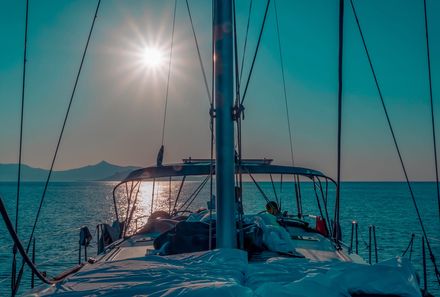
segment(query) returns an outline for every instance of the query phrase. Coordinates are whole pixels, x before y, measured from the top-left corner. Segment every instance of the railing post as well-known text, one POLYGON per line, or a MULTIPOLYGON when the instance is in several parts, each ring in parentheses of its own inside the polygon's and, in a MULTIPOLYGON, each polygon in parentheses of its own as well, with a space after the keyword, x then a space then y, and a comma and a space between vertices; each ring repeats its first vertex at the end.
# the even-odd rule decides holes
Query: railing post
POLYGON ((82 256, 81 249, 81 241, 79 244, 79 249, 78 260, 78 264, 81 264, 81 254, 82 256))
POLYGON ((359 250, 358 248, 359 244, 358 235, 358 225, 357 221, 355 226, 356 236, 356 254, 359 254, 359 250))
POLYGON ((370 224, 369 229, 369 240, 368 249, 369 257, 368 255, 369 263, 371 266, 371 260, 372 254, 371 256, 372 250, 372 227, 370 224))
MULTIPOLYGON (((32 249, 32 262, 35 266, 35 259, 36 245, 36 241, 34 236, 33 240, 32 249)), ((32 270, 31 277, 31 287, 33 290, 35 283, 35 275, 33 271, 32 270)))
POLYGON ((426 258, 425 243, 425 239, 426 238, 422 237, 422 244, 423 262, 423 270, 424 286, 424 290, 423 295, 424 297, 427 292, 427 273, 426 258))
POLYGON ((351 232, 350 246, 349 253, 351 254, 353 250, 353 244, 354 230, 354 226, 356 222, 354 221, 352 221, 351 232))
POLYGON ((377 245, 376 232, 375 225, 373 225, 373 237, 374 241, 375 255, 375 262, 378 263, 378 250, 377 245))

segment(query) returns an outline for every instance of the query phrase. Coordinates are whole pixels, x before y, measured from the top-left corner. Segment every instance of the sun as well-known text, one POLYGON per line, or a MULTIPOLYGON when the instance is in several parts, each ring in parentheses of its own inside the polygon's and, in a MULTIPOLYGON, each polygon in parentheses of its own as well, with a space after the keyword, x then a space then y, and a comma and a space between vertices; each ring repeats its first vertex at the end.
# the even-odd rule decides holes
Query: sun
POLYGON ((142 64, 147 67, 150 68, 158 68, 164 65, 165 60, 165 56, 163 51, 158 48, 152 47, 145 47, 142 52, 141 56, 142 64))

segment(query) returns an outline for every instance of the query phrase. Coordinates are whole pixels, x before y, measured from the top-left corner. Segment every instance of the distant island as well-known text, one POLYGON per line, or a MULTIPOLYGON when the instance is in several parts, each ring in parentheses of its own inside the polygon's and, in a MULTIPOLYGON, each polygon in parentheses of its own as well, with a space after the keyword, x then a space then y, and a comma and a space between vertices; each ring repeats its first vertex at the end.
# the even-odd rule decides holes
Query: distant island
MULTIPOLYGON (((102 161, 94 165, 90 165, 78 168, 66 170, 56 171, 52 173, 51 181, 118 181, 123 179, 132 171, 140 168, 141 167, 129 166, 120 166, 109 163, 105 161, 102 161)), ((45 181, 47 177, 48 171, 47 169, 36 168, 23 164, 21 169, 23 181, 45 181)), ((13 181, 17 181, 17 176, 18 164, 0 164, 0 182, 13 181)))

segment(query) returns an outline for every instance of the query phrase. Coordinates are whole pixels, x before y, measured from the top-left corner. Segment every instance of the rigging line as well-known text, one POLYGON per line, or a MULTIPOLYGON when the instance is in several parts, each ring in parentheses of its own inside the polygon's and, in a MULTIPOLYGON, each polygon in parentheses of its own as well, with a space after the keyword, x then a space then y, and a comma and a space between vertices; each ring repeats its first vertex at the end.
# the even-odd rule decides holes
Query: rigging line
MULTIPOLYGON (((125 237, 130 225, 133 218, 134 213, 136 209, 136 204, 138 200, 138 195, 140 191, 141 182, 138 181, 134 187, 135 188, 137 187, 136 193, 134 198, 133 205, 131 209, 130 214, 127 213, 127 216, 126 221, 124 225, 123 236, 124 239, 125 237)), ((132 196, 133 192, 136 189, 133 189, 131 193, 132 196)))
POLYGON ((192 29, 192 31, 197 51, 199 62, 203 77, 205 86, 207 93, 210 105, 212 105, 212 101, 211 92, 209 88, 205 69, 203 63, 199 46, 198 41, 195 30, 188 0, 186 0, 186 5, 192 29))
MULTIPOLYGON (((22 156, 23 131, 24 113, 25 98, 26 76, 27 49, 28 24, 29 6, 29 0, 26 0, 25 24, 24 45, 23 61, 22 84, 21 100, 20 123, 19 146, 18 167, 16 198, 15 225, 15 231, 18 235, 19 215, 20 194, 21 178, 22 156)), ((15 244, 13 247, 12 277, 11 282, 12 287, 15 287, 16 259, 17 250, 15 244)))
MULTIPOLYGON (((5 223, 7 229, 13 241, 21 255, 23 259, 23 263, 26 263, 31 269, 36 276, 42 281, 47 284, 55 283, 43 275, 37 268, 29 257, 22 244, 17 234, 14 229, 14 227, 10 219, 5 206, 2 198, 0 196, 0 213, 5 223)), ((15 296, 16 290, 13 291, 13 296, 15 296)), ((19 283, 19 279, 17 279, 17 283, 16 288, 19 283)))
POLYGON ((287 121, 289 138, 290 144, 290 149, 292 166, 294 166, 294 157, 293 142, 291 128, 291 123, 288 104, 287 95, 285 76, 284 63, 281 44, 281 40, 279 26, 279 20, 278 16, 276 0, 274 0, 274 8, 276 23, 276 28, 278 40, 278 44, 280 61, 281 70, 283 86, 284 97, 286 112, 287 121))
POLYGON ((242 177, 241 164, 242 160, 241 119, 241 115, 242 109, 239 105, 240 99, 240 83, 238 77, 239 77, 238 58, 238 44, 237 40, 236 19, 236 2, 237 1, 233 0, 233 25, 234 47, 235 88, 236 95, 235 110, 236 114, 235 115, 237 123, 237 134, 238 156, 238 174, 235 175, 237 180, 236 185, 235 196, 238 212, 239 244, 239 248, 244 249, 243 219, 242 191, 242 177))
POLYGON ((186 175, 182 178, 179 188, 175 201, 174 200, 173 212, 175 215, 176 209, 176 207, 180 197, 182 189, 186 179, 186 175))
POLYGON ((150 215, 150 217, 153 212, 154 201, 155 193, 155 188, 156 180, 154 177, 153 181, 152 190, 152 197, 151 202, 150 215))
MULTIPOLYGON (((317 189, 316 181, 314 176, 313 179, 312 179, 314 191, 317 202, 317 205, 322 219, 323 217, 324 219, 324 213, 323 213, 319 197, 317 189)), ((326 223, 325 227, 329 232, 329 228, 327 227, 327 223, 326 223)))
MULTIPOLYGON (((215 200, 213 196, 213 185, 214 149, 214 104, 214 59, 215 48, 214 41, 214 33, 215 32, 211 31, 211 87, 212 85, 211 92, 211 96, 212 100, 209 111, 210 117, 210 172, 209 170, 210 183, 209 187, 210 193, 209 202, 210 200, 209 215, 209 233, 208 231, 209 250, 213 249, 212 248, 212 237, 213 239, 212 216, 213 204, 215 204, 215 200)), ((211 14, 211 18, 212 22, 211 27, 214 28, 214 13, 215 15, 214 6, 214 1, 212 1, 211 14)))
POLYGON ((340 190, 341 168, 341 150, 342 128, 342 103, 343 81, 343 56, 344 18, 344 0, 339 0, 339 34, 338 57, 338 116, 337 139, 337 176, 335 204, 334 224, 336 224, 334 230, 335 234, 333 234, 336 239, 341 234, 337 234, 339 231, 338 225, 340 220, 339 216, 340 202, 340 190))
POLYGON ((170 175, 169 180, 169 192, 168 199, 169 209, 169 213, 171 216, 171 211, 172 211, 171 207, 172 203, 171 198, 172 200, 171 186, 172 182, 172 178, 170 175))
MULTIPOLYGON (((212 248, 213 229, 212 226, 212 211, 215 204, 215 200, 213 196, 213 190, 214 158, 214 111, 214 67, 214 58, 215 50, 214 37, 214 33, 215 32, 211 31, 211 87, 211 96, 212 100, 209 111, 210 117, 210 168, 209 175, 210 179, 209 192, 210 196, 209 199, 210 203, 209 212, 209 233, 208 231, 209 250, 213 249, 212 248)), ((214 1, 211 1, 211 21, 212 19, 211 27, 214 28, 214 16, 215 12, 214 1)))
MULTIPOLYGON (((240 82, 238 78, 239 77, 238 62, 238 44, 237 39, 236 18, 236 2, 237 1, 233 0, 233 25, 234 45, 234 62, 235 78, 236 108, 238 108, 238 105, 240 101, 240 82)), ((240 114, 237 115, 240 116, 240 114)))
POLYGON ((167 113, 167 109, 169 93, 169 87, 171 71, 171 67, 174 41, 175 25, 176 16, 177 4, 177 0, 175 0, 174 7, 173 17, 172 30, 171 42, 170 49, 169 63, 167 81, 166 92, 165 101, 164 112, 162 130, 161 143, 163 148, 164 143, 165 129, 166 119, 167 113))
POLYGON ((248 15, 247 23, 246 28, 244 44, 243 49, 243 53, 241 63, 239 79, 239 83, 241 84, 242 80, 243 70, 247 47, 248 36, 250 24, 251 14, 253 2, 253 0, 250 0, 248 15))
POLYGON ((209 179, 209 176, 207 176, 203 181, 202 183, 196 191, 196 192, 192 193, 194 194, 190 202, 188 203, 183 211, 187 211, 188 209, 197 197, 204 187, 209 179))
POLYGON ((202 181, 191 194, 185 201, 182 205, 179 206, 179 210, 182 210, 184 206, 185 208, 186 206, 185 211, 191 203, 192 203, 194 195, 197 196, 199 191, 202 189, 210 177, 210 176, 205 177, 202 181), (187 206, 188 202, 190 204, 187 206))
POLYGON ((18 231, 19 209, 20 188, 21 182, 21 176, 22 154, 23 127, 24 115, 25 94, 26 80, 26 74, 27 52, 27 47, 28 25, 28 18, 29 4, 29 0, 26 0, 26 5, 25 28, 24 43, 23 66, 22 81, 21 104, 20 126, 19 145, 19 158, 17 183, 16 202, 16 206, 15 229, 17 233, 18 231))
POLYGON ((253 71, 256 59, 259 51, 259 47, 261 42, 262 35, 264 31, 265 23, 266 23, 267 15, 270 4, 270 0, 268 0, 267 3, 263 20, 258 39, 256 48, 254 54, 251 66, 246 83, 244 93, 243 91, 243 96, 241 100, 241 105, 243 105, 244 100, 245 100, 248 88, 253 71))
POLYGON ((326 199, 327 192, 327 188, 325 194, 324 193, 324 192, 321 179, 318 177, 316 177, 318 184, 317 184, 320 191, 324 206, 325 216, 326 216, 325 219, 327 221, 329 229, 330 235, 334 233, 333 232, 329 217, 328 211, 327 198, 326 199))
MULTIPOLYGON (((39 218, 46 194, 48 186, 53 170, 59 149, 66 125, 70 112, 74 97, 85 58, 97 16, 100 6, 101 0, 98 0, 93 19, 89 32, 84 50, 82 56, 79 68, 76 77, 74 85, 70 98, 67 110, 65 115, 60 134, 59 135, 56 147, 51 163, 50 169, 46 179, 45 184, 42 195, 40 201, 38 209, 34 222, 29 240, 27 244, 26 252, 28 252, 32 241, 37 224, 39 218)), ((15 288, 15 294, 18 289, 23 272, 24 264, 25 264, 23 260, 15 288)))
POLYGON ((281 209, 280 206, 280 204, 276 190, 274 182, 272 175, 273 174, 270 174, 270 178, 274 194, 276 202, 277 202, 279 208, 281 209))
POLYGON ((248 169, 248 173, 254 183, 259 191, 262 195, 263 197, 266 201, 267 204, 268 202, 269 204, 270 200, 267 195, 266 195, 261 187, 249 171, 248 169))
POLYGON ((393 140, 400 162, 411 197, 423 235, 425 237, 427 245, 431 260, 434 266, 436 277, 440 285, 440 273, 437 266, 434 255, 432 251, 430 243, 423 222, 412 188, 403 160, 391 122, 379 84, 365 40, 354 5, 353 0, 350 0, 350 2, 357 25, 363 44, 372 73, 378 93, 386 118, 393 140))
MULTIPOLYGON (((293 141, 291 123, 289 110, 287 96, 287 91, 285 77, 284 61, 282 52, 281 39, 279 27, 279 20, 278 16, 276 0, 274 0, 274 7, 276 24, 276 28, 278 44, 279 53, 281 70, 283 86, 283 91, 286 111, 286 115, 288 131, 289 139, 291 160, 292 166, 295 166, 294 157, 293 141)), ((294 178, 294 184, 295 194, 297 202, 299 206, 299 178, 294 178)))
POLYGON ((425 27, 426 43, 427 57, 428 75, 429 83, 430 105, 431 113, 432 135, 433 141, 434 159, 435 165, 436 185, 438 205, 439 217, 440 219, 440 193, 439 180, 438 165, 437 150, 436 139, 435 120, 434 111, 433 96, 432 85, 431 66, 430 55, 429 36, 427 10, 426 0, 423 0, 424 4, 424 21, 425 27))

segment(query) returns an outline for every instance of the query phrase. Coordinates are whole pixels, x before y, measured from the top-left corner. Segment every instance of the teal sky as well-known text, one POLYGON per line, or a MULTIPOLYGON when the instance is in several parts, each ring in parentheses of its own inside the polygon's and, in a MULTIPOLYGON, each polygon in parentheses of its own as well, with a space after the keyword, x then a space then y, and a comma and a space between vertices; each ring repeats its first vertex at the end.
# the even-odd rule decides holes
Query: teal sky
MULTIPOLYGON (((105 160, 116 164, 145 166, 154 163, 161 139, 161 129, 166 87, 167 62, 155 71, 149 70, 141 64, 139 54, 146 45, 159 47, 167 56, 170 44, 173 1, 103 0, 56 165, 58 169, 77 167, 105 160)), ((294 145, 296 164, 320 170, 333 177, 336 173, 338 0, 277 0, 285 65, 289 106, 293 122, 294 145)), ((411 180, 432 180, 434 176, 422 0, 356 0, 357 10, 411 180)), ((25 109, 23 162, 32 166, 47 168, 53 153, 97 1, 85 0, 30 0, 27 85, 25 109)), ((346 0, 344 74, 343 179, 348 180, 399 180, 403 177, 350 6, 346 0)), ((173 162, 185 157, 209 157, 209 125, 208 104, 184 0, 178 0, 175 40, 165 140, 165 162, 173 162)), ((290 155, 273 6, 271 6, 246 103, 243 146, 245 157, 269 157, 282 164, 290 164, 290 155)), ((23 46, 25 1, 0 0, 0 120, 0 163, 18 162, 19 118, 23 46)), ((440 1, 428 0, 428 6, 434 99, 438 133, 440 126, 440 1)), ((211 0, 189 0, 205 65, 210 74, 211 0)), ((245 66, 246 75, 256 43, 266 1, 254 0, 245 66)), ((249 0, 237 0, 238 40, 241 59, 249 0)))

